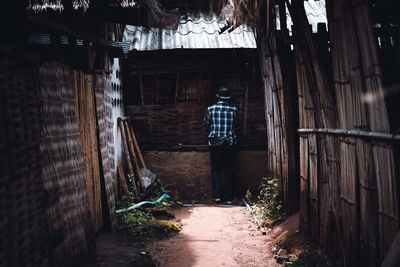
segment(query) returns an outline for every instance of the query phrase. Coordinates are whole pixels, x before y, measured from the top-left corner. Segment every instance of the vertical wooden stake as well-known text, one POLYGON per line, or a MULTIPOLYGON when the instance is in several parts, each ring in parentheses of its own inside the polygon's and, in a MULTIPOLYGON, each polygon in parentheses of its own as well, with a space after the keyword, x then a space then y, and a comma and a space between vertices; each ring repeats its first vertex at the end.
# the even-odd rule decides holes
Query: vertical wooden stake
POLYGON ((156 103, 159 104, 159 88, 160 90, 159 86, 160 88, 159 76, 156 76, 156 103))
POLYGON ((174 99, 174 104, 177 104, 178 92, 179 87, 180 73, 178 72, 177 71, 176 84, 174 99))
POLYGON ((139 78, 140 86, 141 100, 141 104, 144 105, 144 96, 143 87, 142 74, 142 70, 140 67, 139 72, 139 78))
POLYGON ((247 136, 247 130, 248 114, 248 85, 246 85, 245 92, 245 98, 244 115, 244 119, 243 132, 245 139, 247 136))
POLYGON ((202 86, 201 88, 202 83, 200 82, 202 82, 201 77, 202 79, 201 72, 199 72, 198 79, 199 77, 198 84, 198 91, 197 89, 198 97, 198 101, 200 104, 201 100, 201 94, 202 86))

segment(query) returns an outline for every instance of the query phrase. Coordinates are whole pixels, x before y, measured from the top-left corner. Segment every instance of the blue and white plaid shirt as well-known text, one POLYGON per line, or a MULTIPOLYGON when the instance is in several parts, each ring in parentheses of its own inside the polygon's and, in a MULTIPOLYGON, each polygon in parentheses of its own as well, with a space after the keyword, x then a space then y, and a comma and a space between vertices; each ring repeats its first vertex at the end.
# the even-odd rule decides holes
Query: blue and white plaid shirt
POLYGON ((218 102, 218 103, 208 107, 204 119, 204 121, 210 132, 208 136, 209 138, 216 137, 225 138, 230 145, 237 144, 237 137, 235 132, 235 128, 237 124, 238 116, 238 109, 234 106, 229 105, 227 102, 222 101, 218 102))

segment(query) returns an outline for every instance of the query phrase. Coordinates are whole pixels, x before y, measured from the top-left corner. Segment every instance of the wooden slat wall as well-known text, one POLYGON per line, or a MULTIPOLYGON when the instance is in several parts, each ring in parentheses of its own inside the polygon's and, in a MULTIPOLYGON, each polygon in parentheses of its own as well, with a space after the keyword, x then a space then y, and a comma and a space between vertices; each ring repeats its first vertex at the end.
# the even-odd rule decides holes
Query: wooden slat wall
POLYGON ((76 109, 78 114, 79 127, 84 159, 86 162, 86 179, 89 198, 89 203, 92 221, 96 233, 103 225, 103 219, 101 193, 100 173, 99 162, 98 140, 96 130, 96 121, 95 98, 93 83, 93 76, 79 71, 74 71, 73 76, 74 80, 75 96, 76 109))
MULTIPOLYGON (((144 106, 137 102, 133 105, 126 106, 126 114, 131 117, 134 126, 140 143, 145 149, 162 150, 168 150, 188 147, 205 149, 207 145, 207 130, 204 124, 203 120, 207 106, 216 103, 216 92, 217 86, 224 84, 231 89, 232 99, 232 104, 238 107, 239 111, 238 134, 240 147, 250 149, 265 149, 265 127, 263 115, 263 94, 258 73, 249 68, 245 73, 241 73, 237 70, 226 74, 226 68, 221 68, 220 72, 210 72, 206 68, 198 72, 187 72, 176 74, 145 75, 142 79, 144 106)), ((131 91, 127 101, 132 103, 132 99, 140 99, 140 85, 138 80, 131 80, 127 86, 131 91)), ((204 62, 203 58, 203 65, 214 65, 211 60, 204 62)), ((197 65, 194 60, 191 65, 197 65)), ((156 72, 157 68, 151 71, 156 72)))

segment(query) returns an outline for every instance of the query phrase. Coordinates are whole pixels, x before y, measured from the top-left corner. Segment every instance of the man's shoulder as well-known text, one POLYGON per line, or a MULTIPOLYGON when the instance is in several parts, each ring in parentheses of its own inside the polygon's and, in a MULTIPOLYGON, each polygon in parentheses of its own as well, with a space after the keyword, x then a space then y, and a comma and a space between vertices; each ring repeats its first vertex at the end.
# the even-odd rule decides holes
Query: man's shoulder
POLYGON ((216 103, 218 104, 214 104, 207 107, 209 108, 207 108, 209 111, 219 109, 228 109, 236 111, 238 111, 238 108, 236 106, 228 104, 229 103, 216 103))
POLYGON ((211 110, 218 108, 220 106, 218 104, 214 104, 209 106, 207 106, 209 107, 206 109, 211 110))

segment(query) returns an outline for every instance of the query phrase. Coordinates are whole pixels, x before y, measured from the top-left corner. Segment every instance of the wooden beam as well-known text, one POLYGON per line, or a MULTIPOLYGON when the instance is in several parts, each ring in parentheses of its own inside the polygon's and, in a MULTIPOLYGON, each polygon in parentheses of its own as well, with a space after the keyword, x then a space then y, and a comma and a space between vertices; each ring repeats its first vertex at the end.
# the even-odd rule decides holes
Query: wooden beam
POLYGON ((35 16, 29 15, 28 18, 28 22, 36 24, 46 28, 59 34, 64 34, 68 36, 73 37, 84 40, 90 42, 91 42, 99 46, 108 47, 112 47, 110 42, 104 40, 93 36, 68 27, 60 24, 56 22, 39 16, 35 16))

